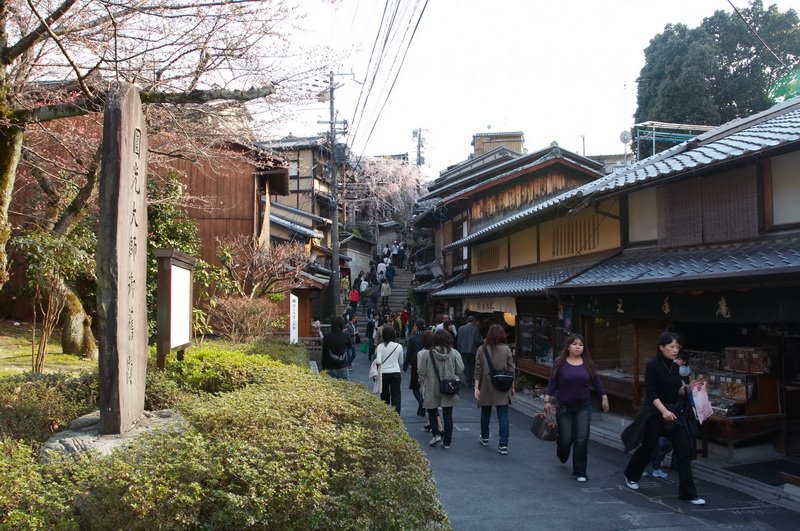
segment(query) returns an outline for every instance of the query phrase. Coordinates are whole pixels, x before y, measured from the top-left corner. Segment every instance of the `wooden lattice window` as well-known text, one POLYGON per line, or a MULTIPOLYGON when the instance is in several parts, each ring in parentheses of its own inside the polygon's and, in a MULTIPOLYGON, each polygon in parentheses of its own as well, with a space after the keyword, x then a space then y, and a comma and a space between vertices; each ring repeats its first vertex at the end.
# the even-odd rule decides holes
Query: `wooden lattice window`
POLYGON ((486 247, 475 250, 476 256, 476 260, 477 272, 493 270, 498 269, 500 264, 500 246, 492 246, 490 247, 486 247))
POLYGON ((583 216, 572 218, 567 220, 553 228, 552 249, 552 253, 553 257, 557 257, 572 256, 589 252, 597 248, 600 243, 600 236, 595 217, 590 215, 583 215, 583 216))

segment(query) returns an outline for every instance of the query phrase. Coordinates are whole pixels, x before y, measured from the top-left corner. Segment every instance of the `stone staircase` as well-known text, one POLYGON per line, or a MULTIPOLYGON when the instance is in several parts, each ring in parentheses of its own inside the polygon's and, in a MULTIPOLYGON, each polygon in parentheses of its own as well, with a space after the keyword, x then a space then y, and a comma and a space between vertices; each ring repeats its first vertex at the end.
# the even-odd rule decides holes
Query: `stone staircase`
MULTIPOLYGON (((388 302, 389 309, 394 312, 402 311, 403 306, 407 299, 412 299, 409 289, 412 287, 413 272, 396 268, 397 273, 393 283, 392 293, 389 297, 388 302)), ((357 313, 358 322, 357 320, 358 329, 362 339, 366 337, 366 314, 360 304, 357 313)), ((382 307, 380 303, 382 298, 378 297, 376 311, 380 312, 382 307)))

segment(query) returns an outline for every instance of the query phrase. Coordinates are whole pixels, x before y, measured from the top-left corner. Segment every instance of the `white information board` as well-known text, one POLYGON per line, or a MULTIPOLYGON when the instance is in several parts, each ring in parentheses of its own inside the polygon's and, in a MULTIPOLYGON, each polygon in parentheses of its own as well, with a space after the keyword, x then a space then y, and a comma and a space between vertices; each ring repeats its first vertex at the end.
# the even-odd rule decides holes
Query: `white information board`
POLYGON ((299 317, 298 312, 299 306, 298 297, 290 293, 290 320, 289 324, 290 338, 290 343, 298 343, 298 325, 299 317))
POLYGON ((174 265, 171 268, 171 304, 170 327, 170 348, 174 348, 191 342, 192 323, 191 320, 191 295, 192 291, 191 278, 191 271, 174 265))

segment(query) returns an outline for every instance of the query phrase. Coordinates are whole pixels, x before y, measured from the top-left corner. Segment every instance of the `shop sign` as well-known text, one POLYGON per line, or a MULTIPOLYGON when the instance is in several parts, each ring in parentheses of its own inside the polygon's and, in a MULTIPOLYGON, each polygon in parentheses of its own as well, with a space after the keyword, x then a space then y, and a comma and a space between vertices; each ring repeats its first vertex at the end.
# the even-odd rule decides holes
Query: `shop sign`
POLYGON ((516 307, 516 299, 513 297, 483 297, 479 298, 466 298, 464 302, 464 308, 469 311, 483 313, 501 312, 513 314, 517 314, 516 307))

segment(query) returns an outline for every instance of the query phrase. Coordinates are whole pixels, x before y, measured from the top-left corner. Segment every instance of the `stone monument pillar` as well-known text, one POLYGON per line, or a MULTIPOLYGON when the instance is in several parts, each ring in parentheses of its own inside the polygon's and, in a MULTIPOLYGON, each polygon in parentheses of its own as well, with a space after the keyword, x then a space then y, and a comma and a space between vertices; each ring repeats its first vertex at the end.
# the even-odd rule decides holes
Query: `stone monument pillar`
POLYGON ((137 89, 129 83, 116 83, 109 93, 104 115, 102 166, 99 191, 100 217, 97 250, 97 301, 99 322, 100 434, 121 434, 129 430, 143 415, 148 346, 146 298, 147 213, 146 208, 146 165, 147 143, 145 122, 137 89))

